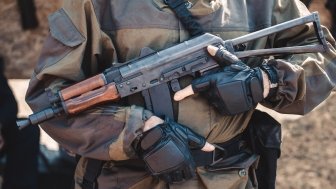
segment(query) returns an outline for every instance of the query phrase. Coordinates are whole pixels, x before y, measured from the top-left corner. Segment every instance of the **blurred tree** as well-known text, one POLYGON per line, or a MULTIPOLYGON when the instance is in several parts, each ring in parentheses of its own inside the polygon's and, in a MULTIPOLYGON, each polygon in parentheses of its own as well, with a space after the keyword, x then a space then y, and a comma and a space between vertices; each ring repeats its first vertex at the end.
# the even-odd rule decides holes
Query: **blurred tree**
POLYGON ((336 11, 335 13, 336 9, 336 0, 327 0, 326 4, 326 8, 329 9, 332 16, 332 26, 331 31, 335 39, 336 37, 336 11))
POLYGON ((17 0, 21 17, 21 23, 22 27, 24 30, 29 29, 33 29, 37 27, 38 26, 38 22, 36 14, 36 10, 34 2, 34 0, 17 0))

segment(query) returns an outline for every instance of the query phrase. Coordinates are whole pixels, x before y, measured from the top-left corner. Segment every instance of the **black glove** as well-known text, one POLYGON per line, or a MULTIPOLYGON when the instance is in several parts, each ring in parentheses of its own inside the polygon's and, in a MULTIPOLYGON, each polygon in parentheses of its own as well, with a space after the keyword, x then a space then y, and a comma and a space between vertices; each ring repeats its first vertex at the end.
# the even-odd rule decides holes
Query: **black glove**
POLYGON ((195 93, 199 92, 207 98, 210 104, 214 106, 222 115, 232 115, 244 112, 249 110, 256 106, 259 102, 263 100, 263 79, 261 69, 265 70, 268 75, 272 73, 272 78, 278 78, 273 75, 277 73, 272 68, 265 63, 260 67, 254 68, 252 69, 235 56, 223 48, 221 48, 216 52, 215 58, 222 67, 221 69, 203 76, 192 81, 192 86, 195 93))
POLYGON ((191 157, 190 149, 202 149, 206 142, 205 138, 194 132, 189 128, 167 119, 166 119, 164 123, 157 126, 143 133, 143 135, 140 140, 133 143, 135 150, 138 154, 145 162, 149 170, 153 176, 157 176, 169 183, 178 182, 189 179, 195 176, 195 163, 192 156, 191 157))

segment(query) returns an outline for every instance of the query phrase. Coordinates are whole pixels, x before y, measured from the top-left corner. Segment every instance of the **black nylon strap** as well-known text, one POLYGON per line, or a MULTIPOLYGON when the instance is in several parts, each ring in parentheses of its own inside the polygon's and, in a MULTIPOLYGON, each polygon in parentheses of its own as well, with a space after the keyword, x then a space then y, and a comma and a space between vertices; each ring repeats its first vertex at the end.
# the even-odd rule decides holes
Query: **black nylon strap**
POLYGON ((242 149, 241 142, 243 141, 242 139, 242 135, 239 135, 228 141, 223 143, 219 143, 215 144, 215 151, 211 152, 205 152, 201 150, 191 150, 192 155, 196 164, 196 166, 204 166, 213 165, 217 163, 215 162, 223 158, 224 159, 239 153, 242 149))
POLYGON ((83 179, 83 189, 98 189, 97 179, 99 175, 101 172, 103 164, 104 161, 90 158, 88 160, 83 179))
POLYGON ((188 9, 186 5, 186 1, 184 0, 164 0, 165 3, 174 11, 176 15, 183 25, 189 32, 192 38, 193 37, 204 34, 204 32, 201 26, 192 15, 188 9))

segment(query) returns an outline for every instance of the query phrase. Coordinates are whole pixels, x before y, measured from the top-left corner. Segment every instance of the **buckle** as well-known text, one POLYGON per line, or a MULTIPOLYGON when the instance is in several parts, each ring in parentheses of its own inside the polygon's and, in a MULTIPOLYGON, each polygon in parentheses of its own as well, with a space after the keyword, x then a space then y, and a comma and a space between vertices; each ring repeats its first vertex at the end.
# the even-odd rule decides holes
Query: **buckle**
POLYGON ((212 163, 208 166, 212 166, 216 164, 222 160, 223 160, 226 155, 227 155, 227 151, 223 148, 218 145, 214 144, 212 144, 215 148, 213 152, 212 153, 212 163))

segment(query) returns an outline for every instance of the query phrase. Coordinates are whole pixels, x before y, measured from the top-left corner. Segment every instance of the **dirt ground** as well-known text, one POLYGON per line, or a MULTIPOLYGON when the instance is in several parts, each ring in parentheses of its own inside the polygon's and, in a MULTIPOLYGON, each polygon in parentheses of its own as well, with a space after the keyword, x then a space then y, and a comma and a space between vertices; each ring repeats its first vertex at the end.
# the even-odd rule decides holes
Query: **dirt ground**
POLYGON ((334 189, 336 185, 336 150, 335 146, 336 140, 336 94, 333 94, 325 103, 309 114, 296 120, 283 120, 282 123, 283 133, 282 154, 278 166, 277 188, 282 189, 334 189))
POLYGON ((36 15, 39 23, 38 27, 34 29, 24 30, 21 27, 21 20, 17 3, 17 0, 0 0, 0 55, 5 59, 6 67, 6 74, 8 78, 19 79, 29 79, 32 73, 34 66, 37 62, 39 53, 41 50, 44 40, 48 33, 48 27, 47 18, 49 14, 58 9, 62 2, 62 0, 34 0, 36 9, 36 15))

